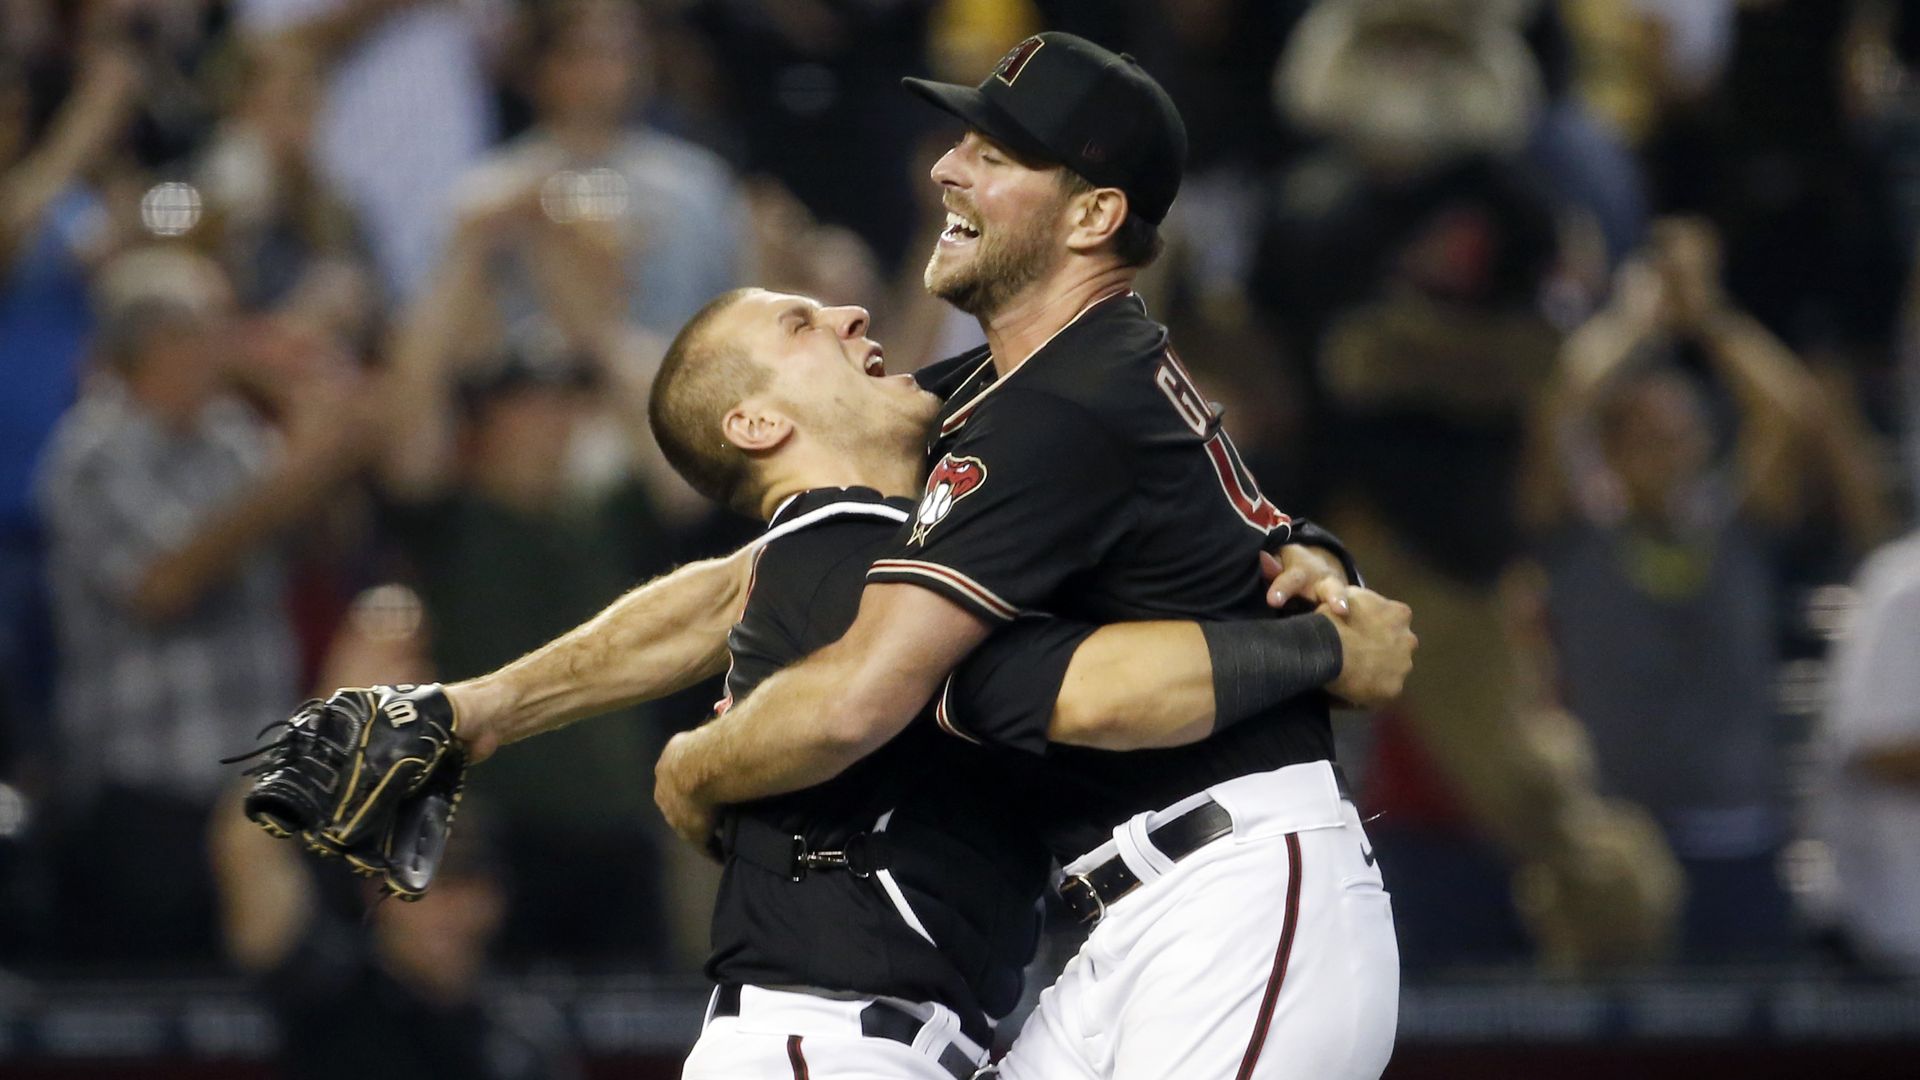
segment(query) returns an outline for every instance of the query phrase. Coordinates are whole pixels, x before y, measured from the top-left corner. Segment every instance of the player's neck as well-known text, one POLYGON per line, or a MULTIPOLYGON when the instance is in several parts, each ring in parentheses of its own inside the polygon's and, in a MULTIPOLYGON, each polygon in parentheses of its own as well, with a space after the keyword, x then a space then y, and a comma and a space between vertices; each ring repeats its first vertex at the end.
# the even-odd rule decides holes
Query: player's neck
POLYGON ((1001 310, 981 320, 998 375, 1005 377, 1031 357, 1038 349, 1097 300, 1131 286, 1138 268, 1103 262, 1088 266, 1070 258, 1056 273, 1028 288, 1001 310))
POLYGON ((864 487, 873 489, 888 497, 912 497, 918 494, 922 462, 918 453, 911 449, 898 454, 872 452, 812 455, 804 462, 793 462, 790 467, 776 471, 761 499, 760 510, 762 519, 770 520, 782 504, 795 495, 811 490, 831 488, 864 487))

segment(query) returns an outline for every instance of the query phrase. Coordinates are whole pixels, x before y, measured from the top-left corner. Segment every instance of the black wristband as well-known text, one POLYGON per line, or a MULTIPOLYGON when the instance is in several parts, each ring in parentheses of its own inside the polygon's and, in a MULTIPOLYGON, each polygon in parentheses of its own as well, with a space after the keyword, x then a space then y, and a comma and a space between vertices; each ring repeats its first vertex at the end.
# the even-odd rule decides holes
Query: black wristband
POLYGON ((1343 658, 1338 630, 1325 615, 1311 614, 1280 618, 1270 617, 1201 624, 1211 660, 1215 703, 1214 729, 1218 731, 1258 714, 1287 699, 1323 686, 1339 675, 1343 658))

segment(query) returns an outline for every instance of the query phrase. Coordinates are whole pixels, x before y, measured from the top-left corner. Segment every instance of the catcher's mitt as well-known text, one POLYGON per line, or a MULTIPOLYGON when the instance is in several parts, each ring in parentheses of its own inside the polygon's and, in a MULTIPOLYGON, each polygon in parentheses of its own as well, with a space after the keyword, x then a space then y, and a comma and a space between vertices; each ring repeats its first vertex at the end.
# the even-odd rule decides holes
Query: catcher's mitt
POLYGON ((464 780, 465 753, 454 737, 458 725, 450 703, 437 684, 343 688, 324 701, 310 700, 281 724, 280 738, 245 757, 264 756, 247 774, 257 777, 242 803, 246 815, 276 837, 299 836, 315 853, 343 858, 358 874, 379 878, 386 892, 413 900, 425 893, 444 851, 464 780))

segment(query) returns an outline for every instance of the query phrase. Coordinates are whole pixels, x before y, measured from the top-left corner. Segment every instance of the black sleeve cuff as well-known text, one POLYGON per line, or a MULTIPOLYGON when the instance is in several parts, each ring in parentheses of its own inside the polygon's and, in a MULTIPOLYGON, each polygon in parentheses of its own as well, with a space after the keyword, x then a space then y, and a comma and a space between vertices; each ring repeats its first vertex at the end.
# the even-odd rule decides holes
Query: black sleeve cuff
POLYGON ((1216 732, 1254 716, 1292 697, 1321 688, 1338 676, 1343 658, 1339 634, 1331 620, 1321 614, 1208 623, 1201 623, 1213 671, 1216 732))
POLYGON ((1285 525, 1280 526, 1268 533, 1267 550, 1274 553, 1287 544, 1299 544, 1321 548, 1334 556, 1340 562, 1348 577, 1350 584, 1364 587, 1365 583, 1354 558, 1341 540, 1328 530, 1306 519, 1295 519, 1285 525))

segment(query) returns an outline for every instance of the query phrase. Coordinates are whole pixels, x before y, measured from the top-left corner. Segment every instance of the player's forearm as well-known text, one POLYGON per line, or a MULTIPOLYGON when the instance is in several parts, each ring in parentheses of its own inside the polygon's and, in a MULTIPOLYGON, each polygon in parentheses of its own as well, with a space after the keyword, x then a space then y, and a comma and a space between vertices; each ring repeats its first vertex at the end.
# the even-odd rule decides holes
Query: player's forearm
POLYGON ((1220 623, 1146 622, 1105 626, 1079 645, 1071 660, 1049 726, 1049 741, 1109 750, 1130 750, 1184 745, 1206 738, 1217 730, 1262 714, 1283 701, 1323 687, 1342 673, 1344 651, 1339 631, 1329 618, 1315 614, 1290 618, 1264 618, 1220 623))
POLYGON ((1048 741, 1112 751, 1183 745, 1206 737, 1215 727, 1213 671, 1204 635, 1197 623, 1156 621, 1105 625, 1079 645, 1072 656, 1049 722, 1048 741))
POLYGON ((830 780, 898 734, 931 695, 932 686, 885 695, 860 690, 867 659, 843 641, 765 681, 744 702, 680 740, 672 766, 678 784, 691 798, 707 804, 738 803, 803 789, 830 780))
POLYGON ((591 715, 665 696, 726 669, 725 637, 742 604, 752 553, 744 548, 729 557, 692 563, 627 593, 587 623, 493 673, 446 687, 460 715, 460 738, 484 757, 492 748, 555 729, 591 715))
POLYGON ((911 722, 953 668, 990 633, 984 620, 938 595, 910 584, 869 584, 854 624, 843 638, 764 682, 722 717, 673 741, 659 766, 659 786, 676 792, 681 801, 708 806, 741 802, 797 790, 829 780, 894 737, 911 722))

